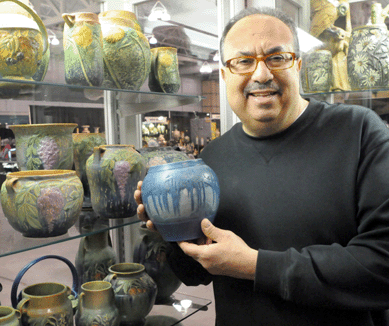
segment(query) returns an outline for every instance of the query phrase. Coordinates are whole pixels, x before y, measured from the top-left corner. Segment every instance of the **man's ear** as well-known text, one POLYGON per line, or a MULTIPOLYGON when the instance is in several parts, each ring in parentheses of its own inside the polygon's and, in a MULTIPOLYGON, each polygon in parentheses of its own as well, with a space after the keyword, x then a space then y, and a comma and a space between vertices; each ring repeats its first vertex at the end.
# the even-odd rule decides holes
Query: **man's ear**
POLYGON ((225 73, 225 68, 221 68, 221 75, 223 80, 225 80, 225 76, 226 72, 225 73))
POLYGON ((297 60, 297 63, 298 71, 300 71, 302 67, 302 59, 300 56, 297 60))

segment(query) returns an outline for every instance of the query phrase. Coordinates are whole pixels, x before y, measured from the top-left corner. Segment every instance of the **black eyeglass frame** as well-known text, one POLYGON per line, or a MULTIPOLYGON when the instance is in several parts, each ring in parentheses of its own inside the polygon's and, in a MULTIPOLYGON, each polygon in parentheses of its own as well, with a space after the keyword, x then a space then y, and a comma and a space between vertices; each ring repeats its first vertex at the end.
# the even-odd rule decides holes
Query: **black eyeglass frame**
POLYGON ((230 59, 225 62, 225 66, 229 69, 232 74, 245 75, 249 75, 253 73, 257 68, 259 62, 263 61, 268 69, 271 71, 280 71, 289 69, 293 67, 295 62, 298 57, 295 52, 278 52, 276 53, 272 53, 262 57, 247 56, 243 56, 237 57, 230 59), (233 72, 230 64, 232 60, 238 59, 240 58, 249 58, 254 59, 256 60, 256 64, 254 69, 250 72, 242 73, 233 72), (290 54, 292 57, 292 63, 290 67, 286 68, 282 68, 276 69, 268 67, 266 60, 268 58, 275 55, 279 55, 280 54, 290 54))

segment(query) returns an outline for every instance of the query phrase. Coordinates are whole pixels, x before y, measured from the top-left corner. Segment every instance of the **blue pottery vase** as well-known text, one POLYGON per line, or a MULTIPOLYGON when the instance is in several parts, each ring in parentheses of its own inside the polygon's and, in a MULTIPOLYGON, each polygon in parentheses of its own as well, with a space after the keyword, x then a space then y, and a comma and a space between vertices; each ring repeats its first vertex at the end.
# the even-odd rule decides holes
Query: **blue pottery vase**
POLYGON ((203 236, 200 223, 202 219, 206 218, 213 222, 219 204, 220 192, 218 180, 216 175, 212 169, 204 163, 202 159, 191 160, 151 166, 143 182, 142 189, 142 200, 147 214, 162 236, 165 241, 184 241, 196 239, 203 236))

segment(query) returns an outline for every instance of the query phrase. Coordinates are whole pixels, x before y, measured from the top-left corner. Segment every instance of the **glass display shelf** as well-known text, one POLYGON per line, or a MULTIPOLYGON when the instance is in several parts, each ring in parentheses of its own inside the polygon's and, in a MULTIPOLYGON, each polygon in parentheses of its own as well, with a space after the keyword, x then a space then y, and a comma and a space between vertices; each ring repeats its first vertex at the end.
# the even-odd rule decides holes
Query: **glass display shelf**
POLYGON ((301 93, 301 96, 305 97, 316 96, 327 96, 331 95, 338 96, 347 96, 363 98, 372 98, 370 97, 376 98, 389 97, 389 86, 388 84, 388 88, 370 89, 359 90, 341 91, 316 92, 310 93, 301 93))
POLYGON ((119 219, 98 219, 91 209, 83 210, 79 216, 75 225, 70 228, 66 234, 54 237, 44 238, 33 238, 25 237, 19 232, 12 228, 4 214, 0 204, 0 257, 2 257, 54 244, 67 241, 108 230, 120 228, 124 226, 140 223, 140 220, 135 216, 129 218, 119 219))
POLYGON ((175 292, 171 297, 169 301, 164 303, 154 305, 152 310, 146 318, 146 322, 143 326, 171 326, 175 325, 180 326, 184 326, 183 321, 199 311, 208 311, 208 305, 211 304, 211 300, 196 297, 181 293, 175 292))

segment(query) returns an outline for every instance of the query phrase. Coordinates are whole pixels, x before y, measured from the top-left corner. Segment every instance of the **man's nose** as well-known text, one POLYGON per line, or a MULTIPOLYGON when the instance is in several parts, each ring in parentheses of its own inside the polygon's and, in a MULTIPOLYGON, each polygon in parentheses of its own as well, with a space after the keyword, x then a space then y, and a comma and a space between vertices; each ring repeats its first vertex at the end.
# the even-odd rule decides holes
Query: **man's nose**
POLYGON ((260 83, 263 84, 273 79, 274 76, 273 75, 271 71, 266 65, 264 61, 259 61, 256 68, 253 73, 251 77, 251 79, 260 83))

